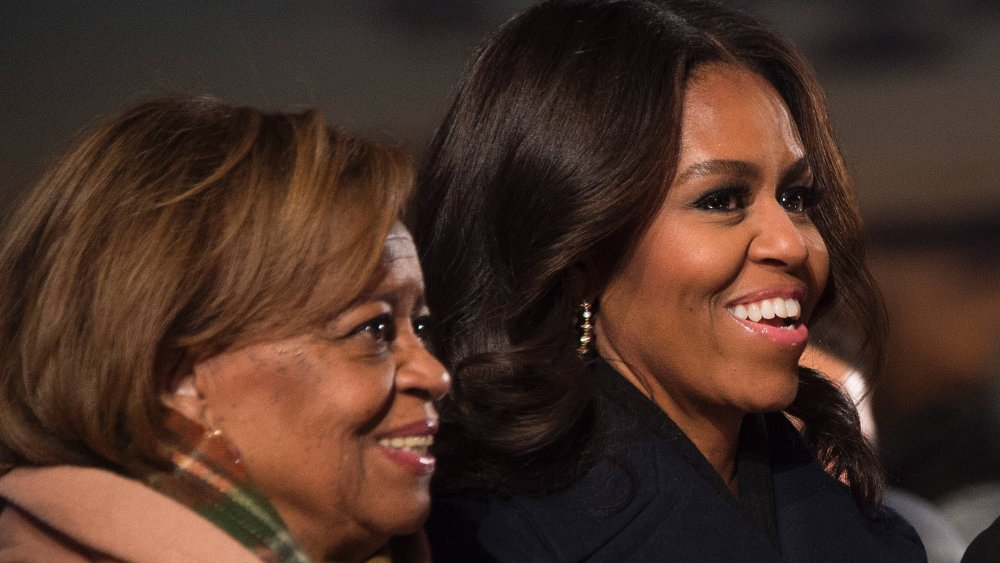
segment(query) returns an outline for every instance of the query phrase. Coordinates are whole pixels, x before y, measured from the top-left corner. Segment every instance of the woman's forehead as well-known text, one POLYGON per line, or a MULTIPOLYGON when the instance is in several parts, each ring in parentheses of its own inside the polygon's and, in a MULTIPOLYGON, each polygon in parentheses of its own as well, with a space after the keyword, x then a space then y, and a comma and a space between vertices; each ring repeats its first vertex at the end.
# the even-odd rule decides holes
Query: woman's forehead
POLYGON ((416 249, 412 238, 408 230, 400 223, 396 223, 388 235, 386 239, 383 251, 383 264, 389 265, 396 260, 410 258, 416 259, 417 255, 416 249))
POLYGON ((397 224, 387 237, 384 246, 380 266, 376 274, 374 294, 383 295, 401 292, 423 295, 423 280, 417 251, 411 236, 407 230, 401 225, 397 224))

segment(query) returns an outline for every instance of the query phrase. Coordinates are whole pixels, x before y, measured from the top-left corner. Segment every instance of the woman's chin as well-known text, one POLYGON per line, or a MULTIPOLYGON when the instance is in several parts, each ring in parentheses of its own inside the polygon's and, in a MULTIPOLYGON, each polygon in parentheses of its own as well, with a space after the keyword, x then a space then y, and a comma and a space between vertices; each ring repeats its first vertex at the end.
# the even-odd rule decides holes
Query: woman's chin
POLYGON ((421 529, 430 512, 430 496, 429 491, 424 491, 407 500, 396 505, 397 510, 393 511, 388 519, 377 526, 387 537, 413 534, 421 529))
POLYGON ((748 403, 747 413, 765 413, 782 411, 788 408, 795 400, 798 390, 798 378, 796 373, 795 375, 783 376, 767 385, 761 385, 753 390, 753 394, 748 403))

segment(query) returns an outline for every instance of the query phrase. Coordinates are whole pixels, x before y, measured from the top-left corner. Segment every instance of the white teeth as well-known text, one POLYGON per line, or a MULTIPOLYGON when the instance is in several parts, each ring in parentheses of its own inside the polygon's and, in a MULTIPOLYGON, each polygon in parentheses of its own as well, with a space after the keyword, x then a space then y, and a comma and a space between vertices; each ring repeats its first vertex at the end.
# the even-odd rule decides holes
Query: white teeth
POLYGON ((765 300, 760 303, 760 307, 761 315, 764 319, 773 319, 775 316, 775 309, 772 300, 765 300))
POLYGON ((758 322, 762 319, 772 319, 776 317, 784 319, 798 319, 801 312, 801 307, 797 299, 789 299, 775 298, 762 300, 758 302, 743 304, 739 304, 729 309, 729 311, 734 317, 744 320, 749 320, 753 322, 758 322))
POLYGON ((785 299, 785 304, 787 311, 787 316, 784 318, 799 318, 801 310, 800 305, 798 301, 793 299, 785 299))
POLYGON ((425 453, 427 448, 433 445, 433 436, 427 435, 422 436, 416 436, 385 438, 378 441, 381 446, 397 449, 401 449, 418 453, 425 453))
POLYGON ((775 315, 781 318, 788 318, 787 311, 786 301, 783 299, 773 299, 773 308, 775 315))

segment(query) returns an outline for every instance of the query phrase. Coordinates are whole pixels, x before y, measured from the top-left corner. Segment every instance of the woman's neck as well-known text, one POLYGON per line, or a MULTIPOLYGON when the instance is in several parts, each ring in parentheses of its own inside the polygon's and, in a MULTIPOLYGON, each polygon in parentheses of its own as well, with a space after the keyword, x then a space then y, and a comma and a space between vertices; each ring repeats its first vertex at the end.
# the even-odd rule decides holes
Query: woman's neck
POLYGON ((735 421, 730 421, 723 427, 717 427, 709 421, 703 419, 694 419, 683 421, 678 419, 681 415, 669 411, 662 403, 657 403, 688 437, 716 472, 728 488, 735 496, 739 496, 738 480, 736 460, 739 443, 740 424, 743 418, 741 414, 735 421))
POLYGON ((704 404, 687 404, 676 401, 662 386, 656 384, 654 379, 649 376, 636 374, 625 362, 607 359, 616 371, 669 416, 705 458, 733 494, 738 496, 738 482, 736 468, 736 462, 741 424, 745 414, 734 409, 712 408, 704 404))

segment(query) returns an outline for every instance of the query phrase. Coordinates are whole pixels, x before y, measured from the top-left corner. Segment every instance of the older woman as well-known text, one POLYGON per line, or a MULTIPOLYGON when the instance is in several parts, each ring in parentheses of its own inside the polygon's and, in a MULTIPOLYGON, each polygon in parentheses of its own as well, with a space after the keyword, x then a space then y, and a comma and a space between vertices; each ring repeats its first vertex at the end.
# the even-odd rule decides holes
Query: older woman
POLYGON ((0 254, 0 387, 0 497, 0 559, 103 559, 154 561, 263 560, 278 561, 361 560, 380 552, 393 538, 417 532, 429 509, 428 485, 436 460, 427 452, 438 424, 432 401, 448 391, 448 374, 426 349, 427 314, 420 268, 409 234, 396 222, 413 178, 405 153, 328 129, 318 113, 267 114, 206 99, 181 97, 147 102, 112 119, 87 136, 49 171, 11 220, 0 254))
POLYGON ((859 215, 816 80, 795 50, 751 18, 708 2, 636 0, 547 1, 510 20, 477 54, 430 152, 418 185, 417 242, 428 269, 428 300, 439 315, 438 352, 455 373, 455 388, 444 404, 435 502, 430 521, 431 546, 438 559, 521 561, 920 561, 926 557, 911 527, 880 504, 881 479, 871 450, 861 435, 855 410, 825 378, 798 365, 815 319, 837 314, 877 361, 882 341, 881 307, 863 262, 859 215), (788 417, 800 419, 802 435, 788 417))

